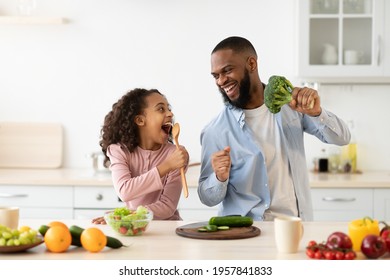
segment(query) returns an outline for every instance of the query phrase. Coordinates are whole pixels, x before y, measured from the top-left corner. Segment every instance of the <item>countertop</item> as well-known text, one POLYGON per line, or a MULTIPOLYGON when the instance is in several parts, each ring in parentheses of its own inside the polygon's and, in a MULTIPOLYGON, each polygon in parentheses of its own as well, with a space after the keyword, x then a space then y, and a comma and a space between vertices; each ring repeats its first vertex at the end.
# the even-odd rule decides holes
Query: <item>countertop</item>
MULTIPOLYGON (((0 260, 20 260, 24 259, 45 260, 126 260, 130 259, 139 260, 251 260, 278 260, 282 259, 307 260, 308 258, 305 254, 305 247, 310 240, 323 241, 334 231, 340 231, 347 232, 347 223, 341 222, 304 222, 304 234, 297 253, 291 254, 282 254, 277 252, 274 237, 274 222, 255 222, 254 225, 262 231, 259 236, 244 239, 224 240, 207 240, 195 239, 179 236, 174 232, 177 227, 195 222, 173 221, 152 221, 144 235, 135 237, 118 235, 107 225, 94 225, 88 220, 61 220, 69 226, 76 225, 86 228, 94 226, 102 229, 105 234, 120 239, 124 244, 130 246, 117 249, 112 249, 107 247, 98 253, 90 253, 79 247, 72 246, 64 253, 52 253, 46 250, 46 245, 42 244, 23 253, 11 254, 0 254, 0 260)), ((19 226, 26 225, 38 229, 40 225, 49 223, 50 220, 20 220, 19 226)), ((359 251, 356 259, 366 259, 359 251)))
MULTIPOLYGON (((96 172, 88 168, 60 168, 58 169, 0 169, 0 185, 33 185, 72 186, 76 185, 83 186, 112 186, 112 180, 109 172, 102 171, 96 172)), ((390 188, 390 171, 369 171, 356 174, 340 173, 336 174, 328 173, 315 173, 310 171, 309 176, 310 186, 313 188, 338 188, 342 187, 365 188, 369 187, 382 188, 390 188)), ((196 165, 188 168, 186 175, 187 181, 189 187, 197 187, 200 170, 200 166, 196 165)))

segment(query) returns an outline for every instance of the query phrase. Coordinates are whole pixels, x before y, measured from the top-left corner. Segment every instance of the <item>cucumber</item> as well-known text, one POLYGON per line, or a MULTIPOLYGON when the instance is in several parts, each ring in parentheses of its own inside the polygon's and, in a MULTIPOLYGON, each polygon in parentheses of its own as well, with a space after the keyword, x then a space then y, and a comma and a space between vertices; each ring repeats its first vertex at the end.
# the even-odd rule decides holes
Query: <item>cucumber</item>
POLYGON ((72 238, 72 245, 79 246, 77 247, 82 247, 82 245, 80 239, 81 234, 84 229, 78 226, 74 225, 73 225, 69 227, 69 230, 71 234, 72 238))
POLYGON ((244 227, 251 226, 253 223, 253 218, 245 216, 214 216, 216 217, 211 217, 209 221, 209 225, 223 226, 234 227, 244 227))
MULTIPOLYGON (((80 241, 81 235, 84 229, 76 225, 73 225, 69 227, 70 232, 72 236, 72 244, 74 239, 78 241, 80 245, 77 246, 82 246, 80 241)), ((119 240, 115 238, 110 236, 106 236, 107 240, 107 242, 106 246, 112 248, 116 249, 121 247, 125 247, 125 245, 119 240)))

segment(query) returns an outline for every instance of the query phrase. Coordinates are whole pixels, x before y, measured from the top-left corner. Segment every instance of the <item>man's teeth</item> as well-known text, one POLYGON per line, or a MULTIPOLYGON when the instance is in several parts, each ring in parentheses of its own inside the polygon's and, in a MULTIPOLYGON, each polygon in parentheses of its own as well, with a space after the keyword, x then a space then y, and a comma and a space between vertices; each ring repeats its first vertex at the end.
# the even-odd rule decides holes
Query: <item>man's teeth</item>
POLYGON ((228 92, 235 86, 233 85, 225 88, 224 87, 225 92, 228 92))

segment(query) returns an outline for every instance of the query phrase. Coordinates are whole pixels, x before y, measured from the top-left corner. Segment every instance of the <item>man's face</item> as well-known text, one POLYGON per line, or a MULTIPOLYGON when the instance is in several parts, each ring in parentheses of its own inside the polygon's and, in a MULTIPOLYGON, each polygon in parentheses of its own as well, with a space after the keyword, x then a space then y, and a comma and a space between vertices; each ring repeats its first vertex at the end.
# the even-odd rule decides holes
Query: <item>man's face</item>
POLYGON ((225 103, 229 103, 240 108, 245 108, 249 101, 250 97, 250 88, 251 84, 248 70, 246 68, 247 58, 242 54, 235 53, 231 50, 220 50, 212 54, 211 61, 211 66, 212 70, 211 72, 222 95, 225 103))

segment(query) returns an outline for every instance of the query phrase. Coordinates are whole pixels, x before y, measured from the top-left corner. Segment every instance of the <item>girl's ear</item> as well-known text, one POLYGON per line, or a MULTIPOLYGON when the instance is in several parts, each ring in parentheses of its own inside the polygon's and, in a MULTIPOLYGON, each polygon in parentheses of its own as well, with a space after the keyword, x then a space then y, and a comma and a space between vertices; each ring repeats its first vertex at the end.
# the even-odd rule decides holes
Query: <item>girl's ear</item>
POLYGON ((145 117, 142 115, 137 115, 135 118, 135 123, 139 126, 143 126, 145 123, 145 117))

